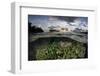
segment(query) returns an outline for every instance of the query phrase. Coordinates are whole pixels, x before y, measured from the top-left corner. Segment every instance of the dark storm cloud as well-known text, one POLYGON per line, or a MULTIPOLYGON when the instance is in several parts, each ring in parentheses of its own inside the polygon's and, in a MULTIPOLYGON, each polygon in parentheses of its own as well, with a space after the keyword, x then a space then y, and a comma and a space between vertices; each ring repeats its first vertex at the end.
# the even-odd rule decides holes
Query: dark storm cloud
POLYGON ((84 27, 87 27, 88 23, 88 18, 86 17, 78 17, 64 16, 51 16, 37 15, 29 15, 28 18, 28 22, 31 22, 32 24, 32 26, 41 27, 44 31, 48 31, 50 29, 47 27, 53 26, 57 27, 55 26, 59 27, 57 26, 63 26, 61 27, 66 26, 72 26, 70 25, 79 27, 84 25, 84 27))

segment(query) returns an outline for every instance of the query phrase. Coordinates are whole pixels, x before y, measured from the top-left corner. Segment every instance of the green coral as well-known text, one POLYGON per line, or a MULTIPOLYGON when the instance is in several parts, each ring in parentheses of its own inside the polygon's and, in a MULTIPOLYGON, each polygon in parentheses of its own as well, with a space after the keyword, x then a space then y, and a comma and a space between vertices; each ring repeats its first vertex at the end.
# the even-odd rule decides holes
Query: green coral
POLYGON ((52 59, 50 60, 55 59, 69 59, 84 58, 85 57, 85 53, 86 47, 83 46, 83 43, 78 42, 74 41, 70 42, 70 44, 71 45, 65 46, 61 46, 61 43, 64 44, 65 45, 69 44, 69 42, 68 41, 64 42, 63 42, 59 43, 61 42, 56 41, 50 41, 48 45, 43 45, 38 48, 37 47, 36 59, 39 60, 48 60, 52 59))

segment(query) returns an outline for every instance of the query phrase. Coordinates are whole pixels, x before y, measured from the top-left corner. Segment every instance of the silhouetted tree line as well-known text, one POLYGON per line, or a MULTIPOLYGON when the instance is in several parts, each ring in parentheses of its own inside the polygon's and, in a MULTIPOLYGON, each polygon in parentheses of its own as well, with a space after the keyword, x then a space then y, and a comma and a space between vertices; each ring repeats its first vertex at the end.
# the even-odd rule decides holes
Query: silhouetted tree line
POLYGON ((31 33, 39 33, 44 32, 42 29, 42 28, 34 26, 30 26, 33 24, 30 22, 28 22, 28 32, 31 33))

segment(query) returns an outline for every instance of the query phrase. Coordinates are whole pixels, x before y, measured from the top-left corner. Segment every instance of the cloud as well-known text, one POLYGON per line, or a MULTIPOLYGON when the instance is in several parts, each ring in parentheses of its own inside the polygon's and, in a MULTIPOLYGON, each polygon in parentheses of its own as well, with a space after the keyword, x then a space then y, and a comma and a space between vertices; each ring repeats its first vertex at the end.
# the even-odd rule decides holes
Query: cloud
MULTIPOLYGON (((49 31, 49 28, 50 26, 55 26, 55 27, 69 27, 73 29, 75 29, 75 27, 81 28, 80 27, 83 28, 83 25, 84 27, 87 27, 87 18, 84 18, 84 17, 77 17, 77 18, 73 18, 71 17, 71 19, 72 21, 67 20, 68 19, 68 17, 66 17, 67 19, 64 19, 64 18, 58 16, 55 16, 53 17, 53 16, 37 16, 36 18, 33 16, 33 18, 31 17, 30 21, 32 23, 32 26, 41 27, 45 32, 48 32, 49 31), (73 20, 72 20, 73 19, 73 20), (73 21, 73 22, 72 22, 73 21)), ((70 17, 69 18, 70 18, 70 17)))

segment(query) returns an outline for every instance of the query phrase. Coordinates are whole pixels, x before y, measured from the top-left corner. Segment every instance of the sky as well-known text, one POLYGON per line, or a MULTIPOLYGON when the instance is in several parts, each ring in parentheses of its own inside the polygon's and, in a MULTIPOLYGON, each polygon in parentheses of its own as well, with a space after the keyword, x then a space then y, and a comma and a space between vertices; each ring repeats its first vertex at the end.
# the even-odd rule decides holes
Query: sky
POLYGON ((33 24, 31 26, 41 27, 44 31, 48 32, 49 28, 49 27, 53 26, 56 27, 60 27, 58 26, 63 27, 71 27, 73 29, 77 27, 78 28, 87 28, 88 26, 88 17, 75 17, 71 16, 73 17, 69 16, 53 16, 39 15, 28 15, 28 22, 31 22, 33 24))

